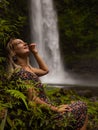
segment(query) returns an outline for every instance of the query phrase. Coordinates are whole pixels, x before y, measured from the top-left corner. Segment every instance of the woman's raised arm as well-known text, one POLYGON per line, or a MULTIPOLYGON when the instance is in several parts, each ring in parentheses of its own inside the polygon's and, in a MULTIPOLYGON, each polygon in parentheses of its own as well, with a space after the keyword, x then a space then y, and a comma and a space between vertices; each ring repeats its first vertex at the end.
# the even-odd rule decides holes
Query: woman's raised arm
POLYGON ((39 68, 33 68, 32 66, 32 71, 39 76, 42 76, 48 73, 49 71, 48 67, 39 54, 37 48, 36 50, 36 45, 37 44, 33 43, 29 45, 30 50, 33 54, 39 66, 39 68))

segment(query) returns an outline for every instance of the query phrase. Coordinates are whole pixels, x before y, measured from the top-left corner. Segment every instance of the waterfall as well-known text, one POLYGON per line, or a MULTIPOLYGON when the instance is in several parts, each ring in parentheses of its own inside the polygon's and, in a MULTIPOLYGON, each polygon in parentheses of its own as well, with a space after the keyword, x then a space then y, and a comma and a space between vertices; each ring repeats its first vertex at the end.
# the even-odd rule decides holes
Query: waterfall
POLYGON ((47 64, 49 68, 50 72, 45 77, 44 75, 42 79, 41 77, 42 82, 47 83, 65 83, 65 80, 69 82, 68 83, 70 82, 68 73, 64 70, 61 59, 59 47, 59 38, 57 22, 57 15, 55 9, 54 9, 52 0, 31 0, 30 3, 30 12, 31 30, 31 41, 32 41, 38 44, 37 45, 39 52, 41 56, 47 64))
MULTIPOLYGON (((31 38, 31 42, 33 42, 37 43, 37 48, 38 46, 39 53, 44 60, 47 64, 49 68, 50 72, 45 77, 44 75, 42 79, 41 77, 42 82, 46 83, 61 84, 69 84, 76 85, 74 84, 81 85, 86 85, 88 86, 93 85, 97 85, 98 83, 97 83, 94 81, 88 79, 92 79, 87 76, 83 75, 80 75, 69 73, 65 70, 62 64, 59 47, 59 36, 57 22, 57 15, 55 9, 54 9, 52 0, 30 0, 30 5, 29 3, 30 9, 30 14, 31 38)), ((34 61, 32 62, 32 65, 34 65, 34 61)), ((33 55, 31 58, 31 62, 33 58, 32 59, 33 55)))

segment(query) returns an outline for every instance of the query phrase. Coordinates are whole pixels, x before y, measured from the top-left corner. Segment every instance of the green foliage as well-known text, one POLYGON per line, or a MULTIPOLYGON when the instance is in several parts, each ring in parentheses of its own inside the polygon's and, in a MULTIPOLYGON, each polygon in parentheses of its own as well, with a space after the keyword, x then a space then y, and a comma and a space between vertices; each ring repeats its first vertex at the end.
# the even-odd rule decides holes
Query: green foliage
POLYGON ((26 100, 26 96, 21 92, 17 90, 8 90, 5 92, 10 93, 10 96, 11 94, 14 98, 19 99, 21 99, 25 105, 28 110, 28 106, 26 100))
MULTIPOLYGON (((33 102, 28 104, 28 102, 25 93, 20 91, 20 88, 25 89, 29 87, 29 85, 26 86, 18 81, 19 85, 17 89, 15 85, 16 84, 10 83, 6 78, 6 74, 3 72, 6 72, 5 67, 5 62, 4 46, 9 38, 12 36, 13 37, 18 37, 26 39, 25 36, 27 34, 26 29, 28 27, 27 1, 21 0, 1 0, 0 3, 0 110, 7 109, 8 111, 6 119, 6 123, 1 126, 3 129, 3 125, 7 130, 29 130, 27 129, 34 130, 50 130, 60 129, 65 130, 64 129, 68 124, 68 117, 64 118, 66 120, 62 122, 53 119, 56 117, 56 113, 55 113, 51 111, 47 108, 43 108, 42 106, 38 106, 37 104, 33 102), (59 122, 59 126, 57 125, 59 122)), ((58 10, 59 20, 58 22, 60 31, 61 45, 64 52, 67 52, 68 56, 69 56, 67 60, 72 60, 75 58, 80 58, 80 56, 89 57, 95 57, 98 52, 97 53, 98 47, 98 25, 97 21, 98 17, 97 15, 98 13, 97 4, 98 6, 98 1, 96 0, 91 0, 87 1, 81 0, 55 0, 56 9, 58 10), (90 51, 94 52, 91 56, 90 51)), ((66 103, 70 104, 71 100, 78 101, 76 100, 81 100, 86 102, 88 106, 88 114, 89 118, 88 129, 91 130, 98 129, 97 125, 98 123, 98 99, 94 101, 88 98, 78 96, 73 90, 69 91, 56 88, 54 89, 53 87, 51 88, 46 89, 46 92, 49 97, 54 104, 55 105, 64 104, 62 103, 66 103)), ((0 122, 2 122, 1 118, 0 122)))
POLYGON ((56 102, 57 106, 59 104, 64 104, 64 103, 68 104, 72 101, 76 101, 80 100, 86 103, 88 108, 88 124, 87 129, 92 130, 96 129, 97 130, 98 128, 98 97, 91 97, 87 98, 82 96, 79 96, 74 90, 70 90, 55 88, 51 88, 50 90, 49 88, 47 95, 48 93, 48 95, 51 99, 51 100, 56 102))
MULTIPOLYGON (((26 129, 35 130, 41 130, 39 129, 46 130, 53 130, 60 129, 64 130, 64 128, 68 129, 67 127, 69 123, 70 120, 74 120, 71 115, 64 117, 64 120, 59 120, 59 123, 57 119, 56 120, 57 114, 49 109, 49 108, 39 105, 34 102, 28 102, 25 93, 26 95, 25 90, 29 87, 31 87, 29 84, 26 89, 26 85, 20 81, 17 81, 16 85, 14 82, 9 83, 9 81, 4 78, 2 83, 2 80, 1 79, 0 86, 0 110, 2 109, 6 109, 8 110, 6 120, 5 126, 4 124, 5 129, 10 130, 18 130, 16 129, 23 130, 28 130, 26 129), (23 89, 22 90, 22 91, 19 90, 23 89), (17 84, 18 82, 19 84, 17 84), (16 86, 18 85, 18 87, 16 86), (16 89, 13 89, 14 88, 16 89)), ((75 101, 80 100, 86 102, 88 107, 88 114, 89 118, 88 129, 91 130, 95 129, 97 128, 98 116, 98 109, 97 111, 98 105, 98 99, 94 100, 92 97, 92 99, 84 97, 79 96, 75 91, 58 88, 48 87, 50 86, 45 85, 45 88, 44 88, 47 95, 54 105, 69 104, 72 102, 70 101, 75 101)))
POLYGON ((13 37, 17 37, 24 38, 22 37, 26 38, 25 37, 24 35, 28 34, 26 32, 27 25, 29 28, 28 23, 28 10, 27 12, 28 8, 27 3, 26 1, 14 0, 13 1, 9 0, 1 0, 0 3, 0 13, 1 11, 0 16, 0 45, 1 43, 5 44, 9 39, 9 38, 13 37), (25 28, 25 32, 24 30, 25 28))
POLYGON ((63 56, 66 60, 64 61, 69 62, 77 60, 81 60, 84 58, 89 59, 91 58, 98 59, 98 56, 96 56, 97 51, 98 47, 98 19, 98 8, 97 10, 98 5, 98 1, 96 0, 91 0, 87 1, 81 0, 59 0, 61 1, 56 0, 54 1, 55 3, 56 9, 58 13, 58 22, 60 34, 60 44, 62 52, 64 56, 63 56))
POLYGON ((28 40, 29 25, 28 14, 28 1, 20 0, 22 1, 18 0, 0 0, 0 72, 3 69, 5 69, 6 64, 5 60, 6 62, 6 52, 5 47, 7 43, 11 37, 22 38, 20 39, 28 40))

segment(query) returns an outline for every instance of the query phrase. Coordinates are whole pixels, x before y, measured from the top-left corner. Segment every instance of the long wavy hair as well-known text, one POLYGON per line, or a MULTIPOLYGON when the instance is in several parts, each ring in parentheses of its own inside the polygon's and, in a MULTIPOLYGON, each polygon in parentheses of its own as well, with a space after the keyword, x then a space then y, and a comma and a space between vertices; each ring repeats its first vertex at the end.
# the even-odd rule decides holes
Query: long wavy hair
MULTIPOLYGON (((11 38, 7 44, 6 48, 7 56, 7 71, 9 76, 16 70, 21 68, 21 66, 17 64, 17 57, 15 56, 14 49, 14 45, 13 44, 15 39, 18 39, 16 38, 11 38)), ((31 67, 30 63, 29 63, 29 56, 27 60, 28 60, 27 62, 29 64, 27 65, 31 67)))
POLYGON ((10 74, 14 72, 15 70, 16 69, 22 67, 18 65, 17 66, 15 58, 14 49, 13 43, 16 38, 11 38, 7 44, 6 49, 7 55, 6 59, 7 57, 7 70, 8 74, 10 74))

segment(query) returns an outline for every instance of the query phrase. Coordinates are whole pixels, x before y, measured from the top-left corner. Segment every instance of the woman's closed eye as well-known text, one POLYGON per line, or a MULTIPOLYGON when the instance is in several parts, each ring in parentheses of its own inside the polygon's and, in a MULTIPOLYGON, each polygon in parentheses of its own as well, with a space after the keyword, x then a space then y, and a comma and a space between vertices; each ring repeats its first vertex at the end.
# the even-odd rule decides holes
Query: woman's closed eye
POLYGON ((18 42, 14 44, 16 45, 14 46, 17 46, 21 44, 25 45, 26 44, 28 43, 24 42, 18 42))
POLYGON ((23 42, 18 42, 14 44, 16 46, 22 43, 23 42))

